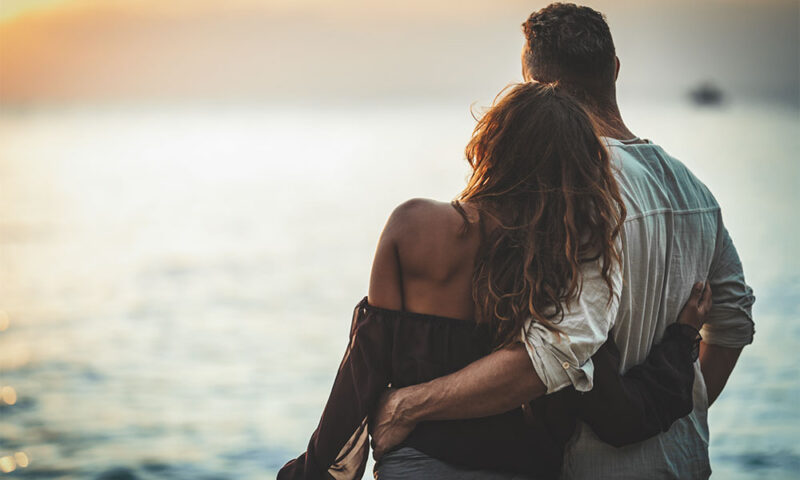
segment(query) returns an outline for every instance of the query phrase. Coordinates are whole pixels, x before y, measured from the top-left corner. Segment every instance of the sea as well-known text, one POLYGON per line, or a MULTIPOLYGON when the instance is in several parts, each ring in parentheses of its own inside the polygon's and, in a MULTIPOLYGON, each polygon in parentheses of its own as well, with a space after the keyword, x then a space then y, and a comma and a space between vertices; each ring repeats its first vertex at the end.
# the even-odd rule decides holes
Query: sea
MULTIPOLYGON (((345 346, 353 307, 366 294, 371 260, 383 224, 395 206, 414 196, 452 200, 464 185, 468 170, 463 151, 475 122, 468 101, 341 105, 224 105, 74 106, 4 109, 0 113, 0 477, 40 479, 194 479, 205 480, 274 478, 281 465, 304 451, 324 405, 345 346)), ((796 479, 800 468, 800 383, 797 372, 800 349, 800 216, 800 111, 797 106, 730 100, 718 106, 698 107, 681 97, 662 101, 628 100, 622 104, 626 121, 634 132, 659 144, 690 167, 715 193, 755 294, 756 341, 745 349, 725 390, 710 412, 710 450, 714 479, 796 479)))

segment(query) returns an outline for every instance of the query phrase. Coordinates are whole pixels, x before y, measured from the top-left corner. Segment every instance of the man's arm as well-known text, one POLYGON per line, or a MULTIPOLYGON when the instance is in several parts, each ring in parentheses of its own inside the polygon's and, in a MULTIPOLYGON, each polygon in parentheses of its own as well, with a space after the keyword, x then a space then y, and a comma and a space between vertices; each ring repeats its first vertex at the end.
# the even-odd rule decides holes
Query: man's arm
POLYGON ((718 398, 735 366, 743 347, 733 348, 724 347, 717 345, 711 345, 701 342, 700 347, 700 357, 701 369, 706 385, 709 407, 718 398))
POLYGON ((535 371, 525 347, 520 342, 492 353, 474 362, 463 369, 452 374, 421 384, 386 392, 380 402, 378 409, 372 416, 373 422, 370 427, 373 439, 374 458, 379 458, 390 448, 406 438, 419 422, 426 421, 473 418, 489 416, 511 410, 546 393, 547 388, 535 371))
MULTIPOLYGON (((562 334, 557 334, 532 321, 519 338, 525 343, 517 343, 497 351, 469 365, 460 371, 419 385, 390 391, 385 394, 372 418, 371 430, 376 458, 403 440, 418 423, 424 421, 475 418, 504 413, 547 393, 552 393, 572 385, 579 391, 586 391, 592 388, 593 365, 590 358, 606 340, 618 308, 618 297, 609 298, 611 290, 601 275, 600 261, 585 263, 582 270, 583 286, 581 297, 566 304, 564 316, 558 324, 562 334)), ((613 291, 617 291, 621 283, 621 274, 617 268, 612 270, 613 291)))
POLYGON ((450 375, 404 389, 396 398, 399 408, 415 423, 421 421, 461 419, 483 417, 511 410, 546 393, 546 387, 534 370, 526 350, 519 342, 491 354, 450 375))
MULTIPOLYGON (((619 376, 619 352, 611 339, 593 357, 596 388, 576 398, 576 414, 589 424, 603 441, 618 447, 644 440, 668 429, 675 420, 692 411, 692 386, 694 382, 694 362, 697 357, 697 331, 703 324, 712 305, 710 287, 698 283, 693 288, 689 299, 679 315, 678 324, 670 326, 661 342, 654 346, 644 363, 633 367, 623 376, 619 376)), ((420 385, 393 391, 385 395, 373 419, 373 446, 377 458, 404 438, 419 421, 486 416, 511 409, 545 393, 547 387, 526 362, 519 343, 475 362, 460 372, 420 385), (486 389, 496 389, 489 397, 486 389), (527 371, 527 377, 517 377, 527 371)))
POLYGON ((752 289, 746 284, 740 258, 720 215, 718 219, 719 228, 714 256, 709 274, 708 281, 713 291, 713 305, 708 320, 702 330, 703 341, 700 347, 700 359, 701 369, 706 386, 709 406, 718 398, 734 368, 743 347, 753 342, 754 324, 752 318, 752 306, 755 300, 752 289))

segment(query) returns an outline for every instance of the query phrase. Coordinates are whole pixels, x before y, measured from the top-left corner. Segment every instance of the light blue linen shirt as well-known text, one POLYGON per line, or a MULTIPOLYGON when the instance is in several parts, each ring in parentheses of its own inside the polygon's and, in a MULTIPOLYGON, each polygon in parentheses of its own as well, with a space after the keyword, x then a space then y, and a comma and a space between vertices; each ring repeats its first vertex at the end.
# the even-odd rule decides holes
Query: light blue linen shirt
MULTIPOLYGON (((622 268, 613 272, 614 289, 621 294, 608 302, 609 289, 599 275, 599 264, 587 264, 584 270, 584 286, 581 298, 566 307, 567 313, 558 327, 569 337, 566 341, 554 337, 552 333, 531 322, 522 334, 535 369, 551 393, 570 385, 583 392, 592 387, 593 368, 590 357, 604 342, 610 330, 620 350, 622 372, 644 361, 652 346, 660 341, 667 326, 676 321, 695 281, 709 281, 713 292, 713 307, 702 333, 705 343, 739 348, 752 342, 754 332, 751 310, 755 297, 745 282, 740 260, 722 220, 719 206, 711 193, 684 165, 655 144, 626 144, 607 137, 606 142, 616 169, 618 182, 627 210, 621 241, 622 268)), ((601 442, 587 426, 580 423, 566 450, 562 479, 707 478, 711 472, 708 453, 709 434, 707 420, 708 398, 698 361, 695 365, 694 411, 674 423, 670 430, 644 442, 618 449, 601 442)))

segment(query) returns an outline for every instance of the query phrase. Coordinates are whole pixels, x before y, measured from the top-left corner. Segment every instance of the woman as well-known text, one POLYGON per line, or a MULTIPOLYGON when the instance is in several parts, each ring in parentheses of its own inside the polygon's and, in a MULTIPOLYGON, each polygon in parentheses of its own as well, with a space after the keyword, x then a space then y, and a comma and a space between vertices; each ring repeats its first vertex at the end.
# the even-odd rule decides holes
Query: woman
MULTIPOLYGON (((386 386, 404 387, 451 373, 494 350, 519 341, 528 318, 557 333, 564 307, 581 295, 583 265, 596 261, 612 302, 620 254, 615 247, 625 213, 607 154, 587 115, 576 103, 552 85, 530 83, 514 86, 480 120, 466 151, 473 173, 459 200, 451 204, 415 199, 398 207, 387 222, 374 261, 368 297, 356 306, 351 331, 351 339, 321 420, 306 453, 284 466, 277 478, 361 478, 369 451, 367 427, 369 412, 386 386)), ((618 376, 618 356, 610 340, 594 357, 596 386, 583 396, 568 388, 501 415, 469 420, 430 422, 418 425, 402 445, 382 458, 376 467, 377 478, 557 478, 564 446, 574 430, 576 417, 588 423, 601 438, 618 445, 639 441, 661 432, 692 409, 691 392, 699 329, 711 295, 696 286, 678 324, 671 326, 645 362, 618 376)))

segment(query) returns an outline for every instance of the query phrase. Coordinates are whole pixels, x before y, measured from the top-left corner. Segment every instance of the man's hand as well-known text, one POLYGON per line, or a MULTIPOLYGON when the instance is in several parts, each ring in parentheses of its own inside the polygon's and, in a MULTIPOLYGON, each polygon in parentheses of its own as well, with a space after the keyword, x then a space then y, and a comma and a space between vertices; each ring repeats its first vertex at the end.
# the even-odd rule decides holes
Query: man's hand
POLYGON ((419 422, 476 418, 504 413, 545 394, 547 389, 536 373, 527 351, 522 344, 517 343, 496 351, 476 361, 459 371, 424 383, 399 389, 391 389, 384 393, 371 417, 370 432, 373 437, 372 444, 376 460, 405 439, 419 422))
POLYGON ((372 437, 371 445, 373 449, 373 458, 377 461, 388 451, 407 438, 416 426, 416 422, 411 420, 402 409, 402 398, 403 392, 399 389, 388 389, 381 397, 376 408, 371 417, 369 430, 372 437))

